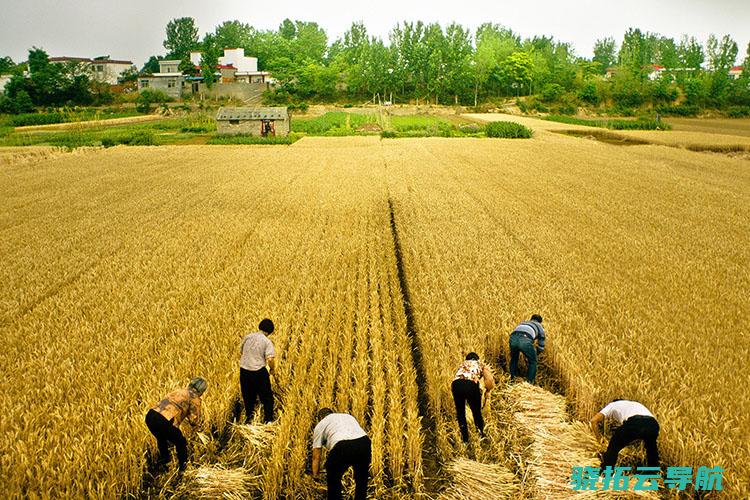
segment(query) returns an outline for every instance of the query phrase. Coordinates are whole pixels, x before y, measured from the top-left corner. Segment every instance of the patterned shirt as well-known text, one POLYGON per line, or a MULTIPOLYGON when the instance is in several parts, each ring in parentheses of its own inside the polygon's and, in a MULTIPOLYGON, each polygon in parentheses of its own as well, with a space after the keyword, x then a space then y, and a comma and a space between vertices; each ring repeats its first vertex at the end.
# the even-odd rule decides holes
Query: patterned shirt
POLYGON ((183 419, 187 418, 192 425, 196 425, 200 423, 201 415, 201 398, 188 390, 184 388, 173 391, 152 408, 162 415, 176 427, 179 427, 183 419))
POLYGON ((478 384, 483 375, 484 365, 477 360, 465 360, 460 366, 457 371, 454 380, 460 380, 458 379, 469 380, 478 384))
POLYGON ((249 371, 257 371, 265 367, 267 359, 271 358, 275 356, 275 350, 272 342, 266 336, 263 332, 259 331, 245 336, 240 347, 241 356, 240 361, 240 367, 249 371))

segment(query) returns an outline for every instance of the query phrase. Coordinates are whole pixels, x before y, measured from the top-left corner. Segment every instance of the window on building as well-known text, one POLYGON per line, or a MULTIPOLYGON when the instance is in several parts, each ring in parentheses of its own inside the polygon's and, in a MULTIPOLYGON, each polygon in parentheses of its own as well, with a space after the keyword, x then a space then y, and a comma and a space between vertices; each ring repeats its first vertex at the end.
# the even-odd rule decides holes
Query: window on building
POLYGON ((176 84, 175 80, 169 80, 167 85, 169 89, 170 88, 174 88, 176 85, 176 84))
POLYGON ((95 71, 98 72, 103 72, 104 70, 104 66, 102 65, 96 65, 95 67, 95 71))
POLYGON ((149 81, 147 80, 141 80, 140 83, 142 88, 150 87, 149 86, 149 81))

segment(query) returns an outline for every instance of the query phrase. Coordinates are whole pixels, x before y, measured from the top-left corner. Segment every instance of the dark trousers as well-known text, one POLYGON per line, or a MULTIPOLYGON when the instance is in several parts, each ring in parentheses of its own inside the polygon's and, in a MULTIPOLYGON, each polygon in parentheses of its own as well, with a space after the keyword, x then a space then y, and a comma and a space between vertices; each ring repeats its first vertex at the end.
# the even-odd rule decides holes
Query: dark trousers
POLYGON ((371 457, 371 443, 369 437, 365 436, 357 439, 340 441, 329 451, 325 466, 327 474, 327 494, 329 500, 342 500, 342 478, 349 466, 353 467, 355 483, 355 500, 365 500, 367 495, 367 487, 371 457))
POLYGON ((647 465, 650 467, 658 467, 660 462, 657 444, 657 440, 659 432, 659 425, 655 418, 648 416, 635 416, 627 419, 613 434, 609 442, 608 447, 602 459, 602 469, 608 466, 615 467, 617 460, 620 451, 629 444, 637 440, 643 440, 647 454, 647 465))
POLYGON ((484 422, 481 411, 481 396, 479 384, 466 379, 457 379, 452 382, 451 388, 456 408, 457 418, 463 442, 468 442, 469 438, 466 416, 466 403, 468 403, 473 415, 474 422, 481 435, 483 436, 484 422))
POLYGON ((528 365, 527 379, 530 384, 535 382, 537 367, 537 352, 532 339, 526 335, 518 332, 513 332, 510 336, 510 374, 512 378, 518 376, 518 366, 519 354, 522 352, 526 358, 528 365))
POLYGON ((273 420, 273 408, 274 402, 269 373, 265 367, 254 372, 240 368, 240 386, 245 408, 246 420, 248 423, 252 420, 255 407, 256 399, 259 397, 263 406, 264 414, 264 422, 268 423, 273 420))
POLYGON ((185 470, 187 459, 187 442, 180 430, 176 427, 162 415, 151 408, 147 414, 145 419, 147 427, 157 440, 159 452, 159 456, 157 463, 160 467, 168 464, 171 458, 170 447, 170 443, 175 445, 178 459, 180 470, 185 470))

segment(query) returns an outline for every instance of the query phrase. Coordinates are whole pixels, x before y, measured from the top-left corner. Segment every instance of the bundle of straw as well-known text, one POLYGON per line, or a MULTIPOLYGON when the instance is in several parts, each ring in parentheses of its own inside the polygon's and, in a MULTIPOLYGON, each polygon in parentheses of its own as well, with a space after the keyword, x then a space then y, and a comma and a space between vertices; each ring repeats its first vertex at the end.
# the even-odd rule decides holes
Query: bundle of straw
POLYGON ((177 493, 177 497, 202 498, 222 498, 236 500, 251 497, 256 490, 261 477, 252 475, 242 468, 229 468, 219 465, 214 466, 205 466, 187 470, 181 482, 177 493))
POLYGON ((452 475, 452 485, 439 496, 440 500, 462 500, 479 498, 488 499, 504 499, 517 498, 519 491, 519 484, 514 474, 501 464, 490 464, 478 462, 464 458, 458 458, 444 468, 452 475))
MULTIPOLYGON (((515 422, 533 441, 529 449, 528 463, 530 472, 536 480, 539 490, 539 496, 546 498, 560 498, 596 496, 613 496, 613 491, 576 491, 571 488, 570 479, 573 467, 598 467, 600 463, 597 454, 598 443, 587 425, 579 421, 569 422, 566 410, 565 398, 528 383, 523 383, 510 386, 509 394, 516 404, 518 410, 514 414, 515 422)), ((656 491, 636 491, 632 489, 635 483, 635 478, 631 478, 631 488, 625 492, 617 492, 617 497, 657 498, 656 491)))

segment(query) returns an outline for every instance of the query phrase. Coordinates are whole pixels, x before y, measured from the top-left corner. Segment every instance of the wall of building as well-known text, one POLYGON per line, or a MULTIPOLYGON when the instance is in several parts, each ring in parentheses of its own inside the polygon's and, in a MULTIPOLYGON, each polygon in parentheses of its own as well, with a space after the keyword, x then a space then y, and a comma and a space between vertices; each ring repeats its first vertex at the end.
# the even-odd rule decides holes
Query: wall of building
MULTIPOLYGON (((231 124, 226 120, 217 120, 217 133, 224 135, 246 135, 261 136, 261 130, 262 120, 240 120, 238 124, 231 124)), ((287 120, 274 120, 275 136, 284 136, 288 135, 290 128, 290 122, 287 120)))
MULTIPOLYGON (((258 97, 268 88, 268 84, 264 83, 220 83, 216 82, 210 89, 203 83, 198 83, 198 94, 202 95, 206 98, 211 98, 226 97, 233 98, 244 101, 258 97)), ((192 91, 193 87, 191 86, 185 91, 192 91)))
POLYGON ((175 77, 147 77, 139 78, 138 83, 138 90, 140 92, 146 89, 157 90, 161 91, 173 98, 180 98, 182 94, 182 86, 184 78, 177 74, 175 77), (170 81, 174 82, 174 86, 170 86, 170 81), (142 84, 148 81, 147 85, 142 84))
POLYGON ((112 85, 118 84, 118 77, 125 71, 131 67, 131 65, 106 63, 100 63, 95 61, 95 62, 91 64, 92 74, 94 78, 98 81, 112 85), (101 71, 97 70, 101 67, 101 71))

